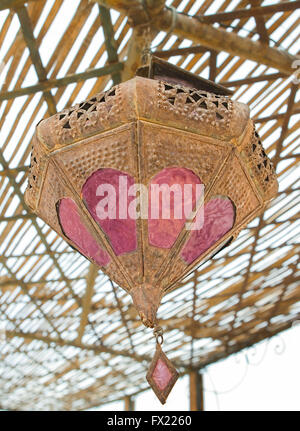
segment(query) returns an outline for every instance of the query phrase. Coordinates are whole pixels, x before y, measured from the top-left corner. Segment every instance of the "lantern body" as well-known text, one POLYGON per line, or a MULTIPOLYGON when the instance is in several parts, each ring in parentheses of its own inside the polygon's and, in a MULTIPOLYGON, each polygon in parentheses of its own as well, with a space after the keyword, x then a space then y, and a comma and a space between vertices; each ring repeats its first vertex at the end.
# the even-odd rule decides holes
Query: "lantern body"
MULTIPOLYGON (((277 191, 277 180, 271 163, 265 154, 246 105, 232 101, 229 97, 175 83, 138 76, 39 123, 33 141, 30 178, 25 198, 29 207, 71 245, 97 265, 115 282, 130 293, 144 324, 151 327, 155 326, 157 309, 164 293, 173 288, 196 266, 207 260, 236 237, 240 230, 263 210, 277 191), (200 229, 192 230, 187 228, 186 217, 154 218, 149 211, 147 218, 129 218, 128 212, 134 198, 127 191, 135 184, 143 184, 148 191, 154 185, 190 184, 193 192, 197 185, 204 185, 204 222, 200 229), (116 205, 109 210, 117 212, 111 220, 99 217, 99 201, 103 193, 101 187, 107 184, 117 190, 116 205), (120 201, 127 198, 120 215, 120 201), (124 181, 120 189, 120 175, 124 181)), ((175 197, 171 197, 171 211, 175 210, 175 197)), ((192 193, 190 205, 195 209, 195 197, 192 193)))

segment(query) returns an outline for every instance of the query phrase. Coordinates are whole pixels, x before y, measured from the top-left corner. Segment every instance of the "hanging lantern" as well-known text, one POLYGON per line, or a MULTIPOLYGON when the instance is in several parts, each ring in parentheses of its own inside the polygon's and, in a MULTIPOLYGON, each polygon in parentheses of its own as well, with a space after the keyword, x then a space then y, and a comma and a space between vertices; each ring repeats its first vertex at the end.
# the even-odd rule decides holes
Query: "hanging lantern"
POLYGON ((150 65, 139 70, 138 76, 40 122, 34 135, 29 182, 25 198, 30 208, 72 246, 92 262, 130 294, 143 323, 154 330, 158 347, 146 378, 163 404, 178 377, 177 372, 161 349, 163 335, 156 316, 162 296, 173 288, 197 266, 209 259, 233 240, 244 226, 265 209, 267 204, 277 194, 277 181, 272 165, 263 148, 246 105, 231 100, 229 90, 153 57, 150 65))

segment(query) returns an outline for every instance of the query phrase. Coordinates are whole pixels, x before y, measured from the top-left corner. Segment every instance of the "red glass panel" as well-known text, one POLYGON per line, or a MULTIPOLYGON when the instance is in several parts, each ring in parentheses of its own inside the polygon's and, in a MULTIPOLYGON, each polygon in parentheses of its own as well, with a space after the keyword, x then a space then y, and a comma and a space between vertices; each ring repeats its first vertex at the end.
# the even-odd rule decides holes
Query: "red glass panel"
POLYGON ((165 363, 164 363, 162 359, 158 359, 157 363, 153 372, 152 376, 158 388, 162 391, 165 389, 172 378, 172 374, 165 363))
POLYGON ((184 206, 190 207, 193 211, 196 203, 196 185, 202 184, 201 180, 190 170, 183 168, 173 167, 164 169, 153 178, 149 186, 149 204, 148 227, 148 239, 150 244, 157 247, 168 249, 172 247, 184 225, 186 220, 184 206), (182 192, 181 199, 179 197, 179 193, 176 198, 174 192, 170 193, 170 202, 161 192, 158 199, 154 200, 153 185, 162 186, 164 183, 170 187, 178 185, 182 192), (191 191, 190 196, 184 192, 184 185, 191 185, 191 191), (170 218, 163 218, 163 211, 168 210, 168 206, 170 209, 170 218), (155 213, 159 214, 157 218, 153 217, 155 213), (181 212, 182 216, 178 218, 177 213, 179 216, 181 212))
POLYGON ((102 249, 95 240, 90 233, 81 220, 80 215, 80 211, 74 201, 69 198, 64 198, 60 200, 58 207, 58 216, 64 235, 74 242, 82 254, 94 260, 98 265, 103 267, 107 266, 110 261, 110 257, 107 252, 102 249))
POLYGON ((189 239, 185 245, 181 253, 182 258, 188 265, 200 256, 229 231, 233 227, 235 216, 235 210, 233 204, 229 198, 222 196, 217 196, 204 205, 204 223, 201 229, 192 231, 189 239))
POLYGON ((130 203, 136 198, 133 196, 128 196, 128 189, 134 185, 134 179, 129 175, 118 170, 110 168, 96 170, 87 180, 82 189, 82 193, 83 199, 89 211, 92 216, 109 238, 112 248, 117 256, 129 252, 135 251, 137 247, 136 220, 128 216, 128 210, 130 203))

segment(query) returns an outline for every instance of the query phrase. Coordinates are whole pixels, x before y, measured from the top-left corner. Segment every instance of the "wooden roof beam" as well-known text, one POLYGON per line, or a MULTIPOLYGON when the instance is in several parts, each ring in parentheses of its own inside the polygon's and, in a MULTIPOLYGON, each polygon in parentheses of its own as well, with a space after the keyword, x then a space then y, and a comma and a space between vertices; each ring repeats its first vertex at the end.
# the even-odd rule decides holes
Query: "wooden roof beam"
POLYGON ((261 42, 265 44, 269 44, 269 37, 268 32, 266 27, 264 18, 262 17, 255 17, 256 24, 256 28, 260 38, 261 42))
POLYGON ((0 8, 0 12, 2 10, 9 9, 13 9, 24 6, 25 3, 32 2, 41 1, 39 0, 1 0, 0 8))
MULTIPOLYGON (((141 13, 138 15, 132 15, 132 7, 127 9, 129 0, 95 0, 99 3, 119 10, 128 14, 128 15, 135 24, 149 23, 157 29, 172 33, 183 39, 188 39, 203 45, 212 50, 229 52, 229 54, 254 61, 260 64, 264 64, 268 66, 290 75, 294 72, 291 64, 300 57, 292 55, 285 51, 254 41, 249 38, 243 38, 236 34, 219 28, 214 27, 203 22, 203 17, 193 17, 182 14, 174 9, 164 8, 154 17, 148 15, 146 21, 141 22, 141 13)), ((142 4, 136 0, 131 2, 136 7, 142 7, 142 4)), ((297 1, 293 2, 288 2, 288 5, 292 4, 296 7, 300 2, 297 1)), ((161 6, 161 0, 159 1, 161 6)))
MULTIPOLYGON (((105 43, 108 59, 108 63, 111 64, 118 63, 118 56, 116 42, 114 36, 114 31, 111 18, 110 10, 103 6, 99 5, 99 11, 102 25, 103 29, 105 43)), ((112 79, 115 86, 121 82, 121 77, 120 70, 116 70, 116 71, 112 73, 112 79)))
POLYGON ((0 223, 3 222, 10 222, 23 219, 23 220, 28 219, 32 220, 32 219, 37 217, 37 216, 31 213, 28 213, 24 214, 16 214, 12 216, 4 217, 0 217, 0 223))
MULTIPOLYGON (((228 52, 230 55, 236 56, 275 68, 283 73, 293 74, 292 63, 298 58, 285 51, 254 41, 249 38, 243 38, 232 32, 228 32, 222 29, 216 28, 210 25, 204 24, 195 17, 190 17, 176 12, 176 19, 173 33, 179 37, 184 39, 188 39, 206 46, 211 49, 228 52)), ((155 24, 160 30, 169 31, 172 26, 173 16, 173 11, 166 9, 155 19, 155 24)))
POLYGON ((214 81, 215 81, 218 73, 217 66, 217 53, 216 51, 212 51, 210 52, 209 65, 209 80, 214 81))
POLYGON ((272 160, 273 163, 275 168, 276 168, 280 160, 280 154, 285 140, 288 134, 289 124, 294 107, 295 103, 296 96, 298 89, 298 85, 292 85, 290 91, 290 93, 287 105, 287 109, 284 115, 284 118, 281 130, 281 134, 279 139, 277 142, 276 147, 276 151, 275 155, 272 160))
POLYGON ((196 45, 188 47, 159 51, 155 51, 154 55, 160 58, 169 58, 173 56, 182 56, 190 54, 207 53, 205 52, 210 51, 210 49, 204 46, 200 45, 196 45))
POLYGON ((77 342, 80 343, 84 334, 85 328, 88 322, 88 318, 91 306, 92 298, 93 297, 95 284, 99 270, 98 270, 97 266, 91 263, 89 266, 89 268, 86 280, 86 287, 85 294, 82 300, 82 311, 80 325, 78 331, 77 342))
POLYGON ((157 31, 155 31, 147 25, 139 25, 133 28, 133 32, 128 46, 128 51, 127 60, 125 64, 124 70, 122 74, 122 81, 126 81, 134 77, 137 69, 142 66, 145 50, 151 47, 149 45, 157 33, 157 31))
POLYGON ((250 85, 254 83, 267 81, 268 82, 277 80, 278 79, 285 78, 289 77, 285 74, 281 73, 274 73, 272 74, 268 74, 256 76, 251 76, 241 79, 233 81, 222 81, 221 80, 220 85, 227 87, 238 87, 244 85, 250 85))
MULTIPOLYGON (((265 44, 269 44, 269 37, 265 22, 265 20, 264 16, 256 16, 254 17, 256 24, 256 29, 259 35, 261 43, 265 44)), ((251 0, 251 3, 252 7, 261 7, 262 0, 251 0)))
MULTIPOLYGON (((42 335, 36 332, 32 333, 14 330, 7 330, 6 333, 7 338, 20 337, 29 340, 37 340, 50 345, 54 344, 58 346, 70 346, 93 352, 97 354, 106 353, 110 354, 112 356, 121 356, 133 359, 138 362, 144 362, 150 363, 152 359, 150 356, 146 355, 133 353, 122 349, 118 350, 104 345, 92 345, 80 343, 74 340, 74 341, 65 340, 58 338, 47 336, 42 335)), ((173 360, 174 365, 179 368, 185 368, 186 364, 173 360)))
MULTIPOLYGON (((30 56, 34 66, 40 82, 45 82, 47 79, 47 74, 41 59, 36 41, 34 37, 31 22, 26 7, 22 6, 15 9, 17 15, 19 19, 24 39, 30 52, 30 56)), ((50 115, 54 115, 56 112, 56 104, 53 96, 49 90, 45 90, 43 94, 48 106, 48 110, 50 115)))
MULTIPOLYGON (((63 280, 65 279, 62 278, 58 279, 52 279, 46 280, 32 281, 30 280, 25 283, 29 290, 32 286, 47 284, 50 283, 59 283, 65 281, 63 280)), ((5 281, 0 281, 0 289, 3 288, 11 286, 19 286, 19 280, 10 278, 9 280, 5 281)), ((72 278, 68 279, 72 282, 75 281, 83 280, 85 278, 83 277, 74 277, 76 278, 72 278)), ((1 260, 2 259, 10 258, 12 256, 1 256, 1 260)))
POLYGON ((123 63, 115 63, 99 68, 90 70, 80 73, 67 75, 63 78, 48 80, 35 85, 6 92, 0 92, 0 101, 12 99, 26 95, 33 94, 40 91, 48 91, 52 88, 64 87, 72 83, 78 82, 85 81, 92 78, 99 77, 111 74, 119 74, 124 67, 123 63))
POLYGON ((208 15, 201 16, 201 20, 203 23, 210 24, 218 22, 229 21, 245 18, 256 17, 261 16, 272 15, 279 12, 284 12, 296 10, 300 7, 300 1, 298 0, 296 1, 290 1, 282 2, 266 6, 250 7, 252 8, 235 10, 228 12, 224 12, 208 15))
POLYGON ((2 176, 6 176, 8 172, 9 173, 15 175, 16 175, 21 172, 23 172, 27 173, 29 170, 30 166, 22 165, 24 166, 20 166, 13 168, 4 169, 0 170, 0 177, 2 176))
POLYGON ((128 16, 132 23, 139 24, 147 22, 150 19, 158 15, 164 9, 165 5, 165 0, 90 0, 93 2, 98 3, 103 6, 108 8, 112 8, 119 11, 124 14, 128 16))
MULTIPOLYGON (((281 113, 283 114, 275 114, 265 117, 257 118, 253 118, 254 123, 265 123, 269 121, 276 120, 280 120, 285 118, 286 117, 286 113, 281 113)), ((290 116, 296 115, 300 114, 300 109, 294 109, 290 114, 290 116)))

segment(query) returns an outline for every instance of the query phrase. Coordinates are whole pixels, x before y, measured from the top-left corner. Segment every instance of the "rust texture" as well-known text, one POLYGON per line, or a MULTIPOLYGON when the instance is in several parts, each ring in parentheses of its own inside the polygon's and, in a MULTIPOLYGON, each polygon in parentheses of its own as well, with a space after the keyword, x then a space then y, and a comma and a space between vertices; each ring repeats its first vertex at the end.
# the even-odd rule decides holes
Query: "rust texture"
POLYGON ((250 221, 264 210, 268 202, 277 193, 277 182, 273 167, 264 150, 249 115, 248 107, 229 98, 206 91, 193 89, 177 84, 137 77, 44 120, 38 125, 33 143, 32 165, 26 197, 27 204, 60 235, 70 243, 59 226, 55 205, 62 197, 71 197, 81 209, 83 220, 91 233, 111 257, 111 264, 101 269, 130 294, 144 324, 152 328, 156 323, 156 313, 164 292, 174 288, 192 269, 231 239, 250 221), (112 168, 119 169, 131 175, 137 183, 147 184, 161 169, 174 166, 188 168, 201 178, 206 187, 205 202, 215 195, 227 195, 236 207, 236 218, 234 226, 227 234, 190 265, 185 265, 180 256, 180 250, 191 233, 184 227, 171 250, 149 246, 147 239, 147 221, 137 220, 137 237, 138 245, 136 251, 120 256, 116 256, 107 237, 91 217, 81 201, 81 189, 88 177, 99 168, 112 168))

